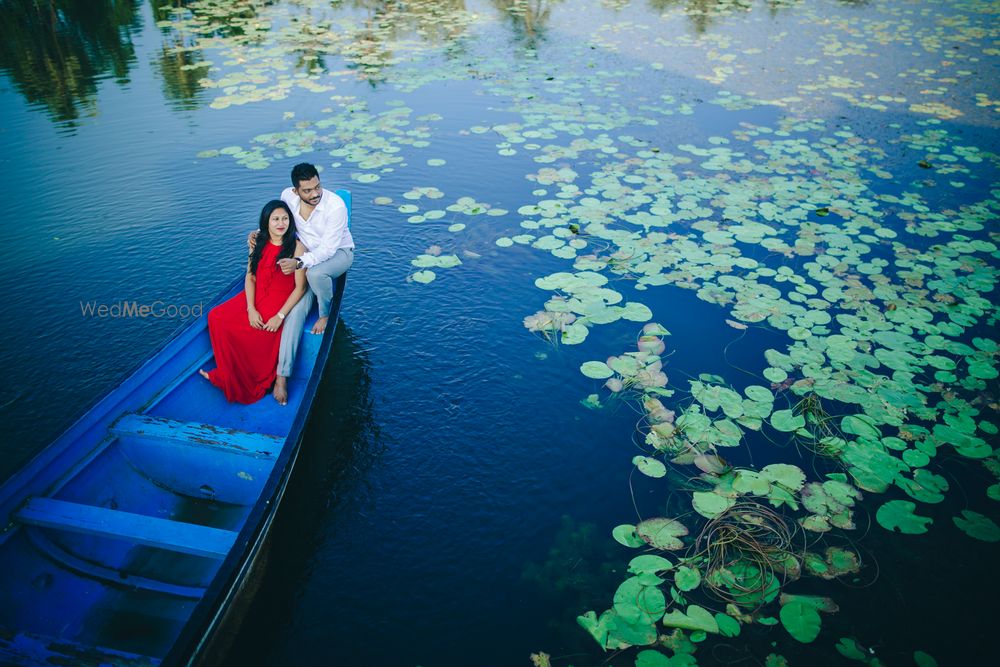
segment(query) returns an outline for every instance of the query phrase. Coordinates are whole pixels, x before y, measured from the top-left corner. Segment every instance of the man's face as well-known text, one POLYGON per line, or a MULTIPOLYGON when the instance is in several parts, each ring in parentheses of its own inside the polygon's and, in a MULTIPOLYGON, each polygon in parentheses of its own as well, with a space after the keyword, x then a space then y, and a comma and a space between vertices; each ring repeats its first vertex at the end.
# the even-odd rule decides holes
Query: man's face
POLYGON ((298 187, 294 189, 297 195, 305 202, 312 206, 316 206, 320 202, 322 195, 322 189, 319 177, 317 176, 311 179, 299 181, 298 187))

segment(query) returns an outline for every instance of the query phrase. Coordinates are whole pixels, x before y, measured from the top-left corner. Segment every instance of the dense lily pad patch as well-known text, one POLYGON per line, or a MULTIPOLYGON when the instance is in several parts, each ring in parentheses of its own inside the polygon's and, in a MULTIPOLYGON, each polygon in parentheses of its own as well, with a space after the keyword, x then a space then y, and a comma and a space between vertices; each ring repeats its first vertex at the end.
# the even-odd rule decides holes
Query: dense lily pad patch
MULTIPOLYGON (((619 540, 625 547, 653 549, 653 553, 633 560, 649 566, 630 568, 643 574, 643 587, 665 589, 666 611, 659 622, 664 628, 690 632, 693 639, 702 634, 735 634, 745 624, 773 625, 776 619, 795 641, 812 644, 822 634, 822 615, 839 611, 835 600, 807 593, 809 577, 828 581, 857 575, 865 564, 859 551, 832 544, 824 545, 827 534, 856 529, 854 513, 869 491, 884 492, 892 482, 922 503, 938 504, 949 487, 947 480, 920 466, 913 469, 888 452, 909 451, 910 435, 881 437, 880 424, 866 415, 847 415, 818 433, 807 428, 803 412, 811 419, 830 418, 813 404, 804 408, 805 399, 791 409, 773 410, 776 390, 752 384, 740 392, 722 384, 723 378, 708 375, 689 381, 691 402, 679 415, 662 403, 664 384, 645 385, 631 381, 639 369, 654 365, 662 373, 662 339, 669 334, 659 323, 645 326, 634 350, 604 362, 586 362, 583 373, 605 381, 610 394, 625 394, 642 407, 647 454, 632 459, 639 472, 656 479, 672 479, 673 492, 689 492, 693 512, 675 518, 662 517, 645 520, 663 540, 619 540), (825 473, 825 479, 815 479, 797 464, 773 463, 756 470, 728 464, 724 449, 742 443, 746 430, 814 441, 817 437, 840 440, 841 444, 826 449, 826 458, 839 462, 840 471, 825 473), (651 460, 662 460, 663 468, 650 475, 651 460), (898 462, 889 465, 873 451, 898 462), (635 360, 623 366, 615 361, 623 358, 635 360), (735 428, 735 442, 725 435, 735 428), (667 478, 669 468, 679 473, 667 478)), ((918 513, 916 501, 888 500, 877 509, 877 522, 888 530, 916 536, 926 532, 934 522, 918 513)), ((954 524, 977 540, 1000 542, 1000 530, 990 518, 966 509, 954 524)), ((609 622, 595 634, 590 613, 579 621, 605 649, 620 648, 640 636, 609 622)), ((854 640, 843 639, 836 649, 846 656, 865 655, 854 640)), ((647 638, 657 621, 647 618, 642 620, 647 638)))

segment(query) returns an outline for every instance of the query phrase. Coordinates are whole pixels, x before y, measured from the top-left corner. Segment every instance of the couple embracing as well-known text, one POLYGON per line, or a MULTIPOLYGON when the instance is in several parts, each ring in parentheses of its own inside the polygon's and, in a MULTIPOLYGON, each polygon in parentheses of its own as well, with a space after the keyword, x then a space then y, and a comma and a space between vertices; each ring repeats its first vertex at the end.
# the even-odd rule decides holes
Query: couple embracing
POLYGON ((252 403, 262 398, 273 385, 273 395, 278 404, 285 405, 288 399, 288 381, 301 338, 303 326, 315 295, 318 305, 318 318, 311 330, 311 334, 323 334, 327 325, 336 279, 350 268, 353 260, 354 243, 348 227, 348 213, 345 202, 333 192, 323 190, 316 168, 307 162, 293 167, 291 174, 292 187, 284 189, 280 199, 268 202, 261 212, 258 230, 247 239, 250 249, 244 291, 210 311, 208 317, 209 332, 217 367, 208 372, 200 370, 200 374, 222 390, 230 402, 252 403))

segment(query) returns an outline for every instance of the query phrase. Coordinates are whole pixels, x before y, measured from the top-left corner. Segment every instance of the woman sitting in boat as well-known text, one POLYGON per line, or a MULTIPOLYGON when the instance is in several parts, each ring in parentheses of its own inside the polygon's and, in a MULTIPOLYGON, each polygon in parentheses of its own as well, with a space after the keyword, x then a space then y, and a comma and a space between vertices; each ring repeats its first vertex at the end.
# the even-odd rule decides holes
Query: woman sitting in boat
POLYGON ((199 370, 200 374, 222 390, 229 402, 252 403, 263 397, 275 380, 281 328, 285 317, 305 293, 306 285, 305 268, 288 275, 283 274, 277 263, 278 259, 296 257, 305 252, 305 247, 296 238, 294 218, 287 204, 280 200, 271 200, 261 211, 255 246, 249 257, 244 291, 211 310, 208 315, 209 332, 217 367, 209 372, 199 370))

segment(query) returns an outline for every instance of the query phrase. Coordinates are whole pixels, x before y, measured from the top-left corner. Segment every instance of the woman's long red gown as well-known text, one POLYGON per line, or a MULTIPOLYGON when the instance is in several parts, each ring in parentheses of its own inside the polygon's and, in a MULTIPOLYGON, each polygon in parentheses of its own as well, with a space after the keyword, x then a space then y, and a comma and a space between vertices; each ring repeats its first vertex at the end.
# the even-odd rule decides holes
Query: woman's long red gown
MULTIPOLYGON (((210 381, 222 390, 229 402, 252 403, 263 397, 275 380, 281 330, 273 332, 252 328, 249 323, 245 290, 213 309, 208 313, 208 327, 217 367, 209 372, 210 381)), ((275 263, 281 248, 268 241, 261 258, 256 273, 255 306, 265 323, 275 315, 295 288, 294 274, 284 275, 275 263)))

